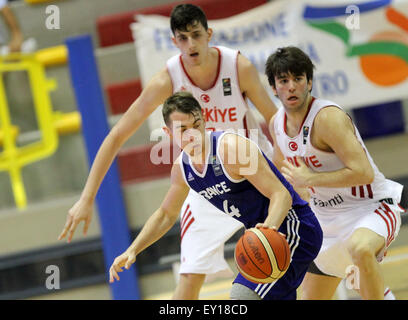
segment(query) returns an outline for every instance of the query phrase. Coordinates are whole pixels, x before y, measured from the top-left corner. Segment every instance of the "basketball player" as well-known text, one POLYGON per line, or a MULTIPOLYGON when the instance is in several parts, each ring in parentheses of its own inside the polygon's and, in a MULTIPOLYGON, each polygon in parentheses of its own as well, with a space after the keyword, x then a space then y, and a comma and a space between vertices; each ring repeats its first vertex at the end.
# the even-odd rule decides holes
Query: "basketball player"
POLYGON ((379 264, 391 243, 396 237, 399 231, 401 222, 400 214, 403 210, 398 205, 401 198, 403 186, 385 178, 375 165, 350 117, 336 103, 316 98, 311 95, 313 80, 313 65, 308 56, 296 47, 286 47, 279 49, 268 58, 265 71, 269 82, 275 94, 281 101, 284 107, 280 109, 270 122, 270 132, 275 142, 273 161, 288 181, 297 189, 308 188, 310 198, 309 202, 322 227, 324 237, 321 250, 306 276, 303 287, 303 299, 331 299, 341 279, 346 277, 349 271, 353 271, 355 279, 359 278, 359 290, 363 299, 384 299, 384 283, 379 264))
MULTIPOLYGON (((101 182, 113 160, 124 143, 140 126, 154 110, 176 91, 187 91, 192 93, 201 104, 208 129, 247 129, 256 128, 261 131, 247 105, 248 97, 268 122, 277 109, 262 84, 257 71, 250 61, 237 51, 223 47, 208 47, 213 31, 207 25, 207 18, 199 7, 189 4, 183 4, 175 7, 172 11, 170 21, 174 43, 181 53, 168 60, 166 67, 150 80, 142 92, 105 139, 94 161, 87 181, 79 201, 69 211, 65 226, 59 238, 64 238, 68 233, 68 241, 70 241, 79 222, 85 220, 84 232, 86 232, 91 221, 94 199, 101 182)), ((182 226, 180 279, 174 294, 173 299, 198 299, 200 289, 207 275, 215 275, 227 271, 232 272, 224 258, 224 242, 243 226, 203 200, 195 192, 191 191, 181 211, 180 221, 182 226), (219 227, 214 230, 214 223, 219 227)), ((263 134, 250 137, 258 140, 261 149, 268 155, 272 157, 272 146, 263 134)))
MULTIPOLYGON (((272 163, 260 150, 254 142, 234 132, 224 131, 213 132, 205 130, 205 121, 199 103, 189 92, 179 92, 167 99, 163 106, 163 115, 166 125, 164 129, 172 139, 183 151, 172 167, 171 178, 171 186, 161 205, 147 221, 140 233, 126 251, 115 259, 110 269, 110 283, 119 280, 118 273, 122 271, 122 267, 129 268, 140 252, 163 236, 176 221, 179 211, 189 192, 190 188, 196 191, 202 198, 218 208, 224 214, 239 220, 246 228, 257 227, 275 228, 287 237, 291 251, 291 263, 285 274, 273 283, 267 284, 268 288, 263 292, 262 299, 296 299, 296 289, 300 284, 309 265, 320 250, 322 238, 322 232, 315 216, 306 202, 297 194, 272 163)), ((251 293, 257 289, 258 285, 246 280, 239 273, 232 286, 241 286, 251 293)), ((231 292, 232 298, 247 299, 249 295, 241 290, 231 292)), ((217 220, 213 220, 214 232, 218 232, 217 220)))

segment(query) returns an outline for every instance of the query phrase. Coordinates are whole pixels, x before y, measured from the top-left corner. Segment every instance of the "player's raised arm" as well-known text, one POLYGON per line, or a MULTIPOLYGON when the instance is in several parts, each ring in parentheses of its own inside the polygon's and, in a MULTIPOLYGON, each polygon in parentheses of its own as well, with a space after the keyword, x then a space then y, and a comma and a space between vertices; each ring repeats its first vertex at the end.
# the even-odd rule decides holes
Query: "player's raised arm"
POLYGON ((276 113, 277 109, 275 105, 269 96, 265 88, 261 82, 258 71, 252 63, 245 57, 241 54, 238 55, 238 74, 240 86, 242 91, 245 96, 249 98, 262 115, 268 124, 272 116, 276 113))
POLYGON ((278 229, 283 221, 292 205, 292 199, 290 193, 273 172, 271 168, 255 143, 250 140, 234 134, 226 134, 219 143, 222 144, 219 155, 229 175, 234 179, 238 180, 244 177, 262 194, 266 197, 270 199, 269 212, 267 219, 264 221, 264 225, 278 229), (243 156, 244 152, 246 156, 243 156))
POLYGON ((167 233, 177 220, 180 211, 189 191, 189 188, 184 180, 178 160, 176 160, 171 173, 171 185, 161 205, 149 218, 136 238, 126 251, 115 259, 110 269, 110 282, 114 282, 114 279, 119 280, 118 272, 121 272, 123 267, 129 268, 131 264, 135 262, 136 256, 145 249, 161 238, 166 233, 167 233))
POLYGON ((151 79, 139 97, 135 100, 127 111, 111 130, 104 140, 98 151, 92 166, 84 188, 80 198, 69 211, 67 216, 66 223, 58 239, 60 240, 68 235, 68 242, 70 242, 77 226, 81 221, 85 221, 84 230, 85 235, 90 225, 93 209, 93 205, 98 189, 114 159, 118 153, 121 147, 155 109, 164 102, 165 99, 172 94, 172 85, 170 77, 165 68, 151 79))

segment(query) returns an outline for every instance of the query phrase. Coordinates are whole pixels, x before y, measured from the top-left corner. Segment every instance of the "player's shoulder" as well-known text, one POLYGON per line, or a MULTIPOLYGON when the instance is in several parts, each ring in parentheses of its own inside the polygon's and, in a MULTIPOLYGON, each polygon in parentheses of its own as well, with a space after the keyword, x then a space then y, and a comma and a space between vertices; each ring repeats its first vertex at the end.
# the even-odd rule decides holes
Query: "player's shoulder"
POLYGON ((323 107, 316 113, 315 121, 331 121, 341 119, 347 116, 346 112, 342 109, 340 108, 336 105, 327 105, 323 107))
POLYGON ((158 71, 154 77, 159 79, 163 81, 171 81, 171 77, 169 71, 167 67, 164 67, 166 68, 162 68, 159 72, 158 71))
POLYGON ((221 54, 223 59, 226 59, 230 61, 236 62, 237 66, 239 72, 244 71, 249 68, 254 67, 251 61, 244 55, 238 50, 223 46, 217 46, 213 47, 216 48, 221 54))
POLYGON ((235 143, 237 135, 233 132, 225 131, 218 137, 217 142, 217 150, 224 150, 224 147, 227 146, 234 146, 236 142, 235 143))
POLYGON ((253 64, 246 56, 239 52, 238 53, 237 61, 238 67, 238 69, 245 70, 255 68, 253 64))
POLYGON ((220 54, 230 54, 234 56, 235 54, 235 56, 241 52, 239 50, 224 46, 222 46, 218 45, 218 46, 213 47, 217 49, 222 53, 220 54))
POLYGON ((277 122, 281 121, 284 118, 285 114, 285 108, 283 107, 279 107, 277 110, 277 111, 271 118, 269 122, 269 129, 273 129, 277 122))
POLYGON ((184 152, 181 152, 174 161, 173 163, 173 167, 181 168, 180 167, 182 166, 183 156, 184 152))
POLYGON ((227 160, 228 155, 230 152, 235 154, 235 153, 237 149, 238 142, 238 138, 239 136, 235 132, 231 132, 227 131, 225 132, 219 136, 217 144, 217 152, 221 160, 227 160))
POLYGON ((325 130, 331 130, 334 128, 340 128, 347 124, 349 124, 351 119, 349 115, 347 114, 345 110, 338 105, 330 101, 323 100, 320 108, 316 114, 314 121, 314 127, 319 128, 325 132, 328 132, 325 130))
POLYGON ((269 122, 268 127, 270 133, 273 139, 275 139, 275 122, 276 122, 278 118, 280 118, 282 111, 283 108, 279 108, 277 112, 272 116, 269 122))
POLYGON ((256 68, 248 58, 243 55, 244 54, 239 53, 237 59, 237 68, 239 81, 241 88, 241 89, 246 90, 244 89, 253 85, 253 84, 257 82, 256 78, 260 76, 259 75, 258 72, 256 68))
POLYGON ((248 140, 247 138, 235 132, 227 130, 219 137, 219 144, 224 144, 222 145, 234 147, 238 142, 248 140))
POLYGON ((167 59, 165 66, 168 71, 173 73, 176 72, 180 71, 181 67, 182 69, 180 62, 180 54, 177 54, 167 59))
POLYGON ((258 145, 254 142, 246 137, 237 133, 228 131, 220 136, 217 147, 217 153, 221 160, 225 163, 230 163, 230 157, 235 160, 239 154, 245 154, 249 152, 247 151, 257 150, 259 149, 258 145))
POLYGON ((182 166, 183 151, 174 161, 172 166, 171 173, 171 181, 172 183, 176 183, 179 182, 184 183, 184 174, 182 166))
POLYGON ((170 63, 177 62, 181 61, 180 60, 180 55, 182 54, 178 53, 176 54, 175 54, 167 59, 166 64, 166 65, 170 63))
POLYGON ((158 89, 165 89, 172 88, 172 81, 169 73, 167 69, 168 68, 164 68, 158 72, 152 77, 147 86, 152 86, 158 89))

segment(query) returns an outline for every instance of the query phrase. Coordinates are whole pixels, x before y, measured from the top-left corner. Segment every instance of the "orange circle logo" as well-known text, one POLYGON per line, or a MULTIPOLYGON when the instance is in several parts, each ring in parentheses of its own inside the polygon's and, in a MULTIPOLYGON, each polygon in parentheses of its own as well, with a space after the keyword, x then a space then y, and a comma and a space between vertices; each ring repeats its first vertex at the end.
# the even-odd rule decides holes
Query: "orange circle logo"
MULTIPOLYGON (((399 56, 391 54, 369 54, 360 57, 360 63, 361 69, 366 77, 375 84, 382 86, 392 86, 405 81, 408 77, 408 63, 399 56)), ((375 34, 370 40, 370 42, 388 42, 404 44, 408 47, 408 35, 403 34, 401 33, 388 31, 375 34)))

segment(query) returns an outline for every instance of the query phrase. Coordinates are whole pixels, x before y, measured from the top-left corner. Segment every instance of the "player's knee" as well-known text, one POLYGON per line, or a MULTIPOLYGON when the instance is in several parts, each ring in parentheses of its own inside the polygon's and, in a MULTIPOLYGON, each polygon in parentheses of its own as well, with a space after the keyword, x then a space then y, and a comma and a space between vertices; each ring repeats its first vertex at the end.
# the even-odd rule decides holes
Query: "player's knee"
POLYGON ((205 279, 205 274, 190 274, 186 273, 180 275, 180 283, 185 286, 192 287, 197 287, 197 286, 201 287, 205 279))
POLYGON ((233 283, 230 293, 230 299, 233 300, 261 300, 261 297, 252 290, 249 288, 241 284, 237 283, 233 283))
POLYGON ((373 249, 369 244, 364 241, 356 241, 356 239, 351 239, 351 241, 349 241, 347 249, 354 263, 358 265, 363 263, 371 259, 375 258, 375 253, 373 249))
POLYGON ((174 294, 172 299, 177 300, 196 300, 199 298, 199 294, 203 283, 205 279, 205 274, 180 274, 180 278, 178 283, 174 294))
POLYGON ((369 261, 370 259, 374 259, 378 252, 383 248, 384 244, 384 239, 370 230, 362 228, 355 231, 348 241, 347 246, 348 251, 351 256, 353 261, 355 264, 362 263, 369 261))

